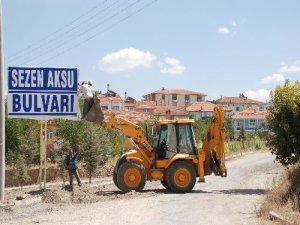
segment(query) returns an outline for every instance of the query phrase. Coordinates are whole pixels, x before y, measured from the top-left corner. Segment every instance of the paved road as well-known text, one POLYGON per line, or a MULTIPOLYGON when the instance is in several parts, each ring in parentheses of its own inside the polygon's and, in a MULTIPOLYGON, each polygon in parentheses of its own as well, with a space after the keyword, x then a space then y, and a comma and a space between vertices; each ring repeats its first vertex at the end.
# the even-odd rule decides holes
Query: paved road
POLYGON ((273 180, 278 177, 282 170, 281 165, 273 163, 274 157, 269 153, 258 153, 246 155, 237 159, 233 159, 227 162, 228 178, 223 178, 212 176, 206 177, 206 183, 197 183, 192 193, 184 194, 173 194, 165 192, 161 189, 161 185, 157 182, 153 182, 147 185, 147 191, 143 194, 136 197, 133 193, 132 198, 111 200, 88 204, 65 204, 57 205, 37 203, 32 205, 27 209, 29 216, 17 216, 17 208, 12 219, 5 221, 5 224, 96 224, 123 224, 127 225, 166 224, 174 225, 191 224, 211 225, 218 224, 257 224, 256 213, 268 187, 272 184, 273 180), (154 191, 150 189, 159 189, 153 196, 146 193, 154 191))

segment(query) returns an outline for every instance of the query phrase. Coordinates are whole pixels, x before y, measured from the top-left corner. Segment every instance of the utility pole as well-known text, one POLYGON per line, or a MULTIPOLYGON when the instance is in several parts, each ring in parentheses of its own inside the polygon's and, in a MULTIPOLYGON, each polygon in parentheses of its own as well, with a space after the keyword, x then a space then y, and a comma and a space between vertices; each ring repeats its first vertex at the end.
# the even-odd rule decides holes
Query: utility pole
POLYGON ((2 21, 2 0, 0 0, 0 201, 4 201, 4 197, 5 179, 5 110, 4 91, 4 78, 3 57, 3 42, 2 21))

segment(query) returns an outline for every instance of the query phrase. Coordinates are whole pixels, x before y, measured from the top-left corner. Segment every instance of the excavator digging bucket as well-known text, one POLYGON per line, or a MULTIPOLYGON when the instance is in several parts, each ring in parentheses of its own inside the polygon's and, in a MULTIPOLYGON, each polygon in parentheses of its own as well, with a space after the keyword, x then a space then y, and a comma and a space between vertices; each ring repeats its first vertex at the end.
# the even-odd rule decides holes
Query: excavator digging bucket
POLYGON ((100 104, 100 100, 96 97, 98 96, 94 96, 94 102, 91 108, 87 114, 84 118, 86 120, 90 122, 95 122, 101 124, 103 124, 102 123, 104 119, 104 115, 101 108, 100 104))

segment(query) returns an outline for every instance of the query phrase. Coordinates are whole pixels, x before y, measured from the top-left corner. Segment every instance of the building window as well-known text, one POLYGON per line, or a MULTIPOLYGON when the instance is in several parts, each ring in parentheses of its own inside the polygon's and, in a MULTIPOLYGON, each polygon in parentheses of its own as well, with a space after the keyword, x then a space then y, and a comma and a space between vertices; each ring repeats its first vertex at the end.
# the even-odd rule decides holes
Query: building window
POLYGON ((236 123, 236 130, 240 130, 243 124, 242 125, 242 120, 237 120, 236 123))
POLYGON ((134 108, 132 107, 128 107, 128 111, 133 111, 134 108))
POLYGON ((102 107, 101 105, 101 109, 104 110, 108 110, 108 106, 107 105, 103 105, 102 107))
POLYGON ((144 114, 145 113, 148 113, 149 111, 149 109, 143 109, 144 114))
POLYGON ((239 112, 240 110, 240 108, 238 107, 236 107, 236 111, 239 112))
POLYGON ((202 100, 202 96, 201 95, 197 95, 197 102, 201 102, 202 100))
POLYGON ((185 102, 189 102, 190 100, 190 96, 189 95, 185 95, 185 102))
POLYGON ((263 121, 261 120, 257 120, 257 128, 260 128, 258 129, 262 128, 262 125, 263 121))
POLYGON ((256 126, 256 120, 252 119, 250 119, 249 122, 249 128, 255 128, 256 126))
POLYGON ((190 96, 189 95, 185 95, 185 105, 189 105, 190 101, 190 96))
POLYGON ((162 100, 165 100, 165 94, 162 94, 162 100))
POLYGON ((117 111, 119 110, 119 106, 114 106, 113 105, 112 110, 117 111))
POLYGON ((177 95, 172 95, 172 101, 177 101, 177 95))

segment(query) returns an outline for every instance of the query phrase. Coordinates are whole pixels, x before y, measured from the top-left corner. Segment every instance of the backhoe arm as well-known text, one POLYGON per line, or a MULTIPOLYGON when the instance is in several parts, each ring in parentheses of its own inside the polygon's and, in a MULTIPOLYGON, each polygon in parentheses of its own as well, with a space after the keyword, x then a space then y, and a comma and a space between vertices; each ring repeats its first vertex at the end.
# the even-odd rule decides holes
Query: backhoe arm
POLYGON ((225 139, 224 116, 224 112, 222 107, 218 106, 214 108, 214 115, 212 121, 205 139, 204 140, 203 146, 201 150, 204 151, 205 155, 204 170, 205 175, 209 175, 213 172, 217 175, 223 176, 227 176, 227 170, 225 166, 225 162, 224 145, 225 139))
POLYGON ((103 127, 109 130, 111 130, 119 133, 129 138, 131 138, 138 147, 142 149, 146 149, 149 153, 153 153, 152 147, 147 140, 140 126, 139 126, 124 118, 118 117, 113 113, 111 112, 104 112, 106 119, 103 123, 103 127))

